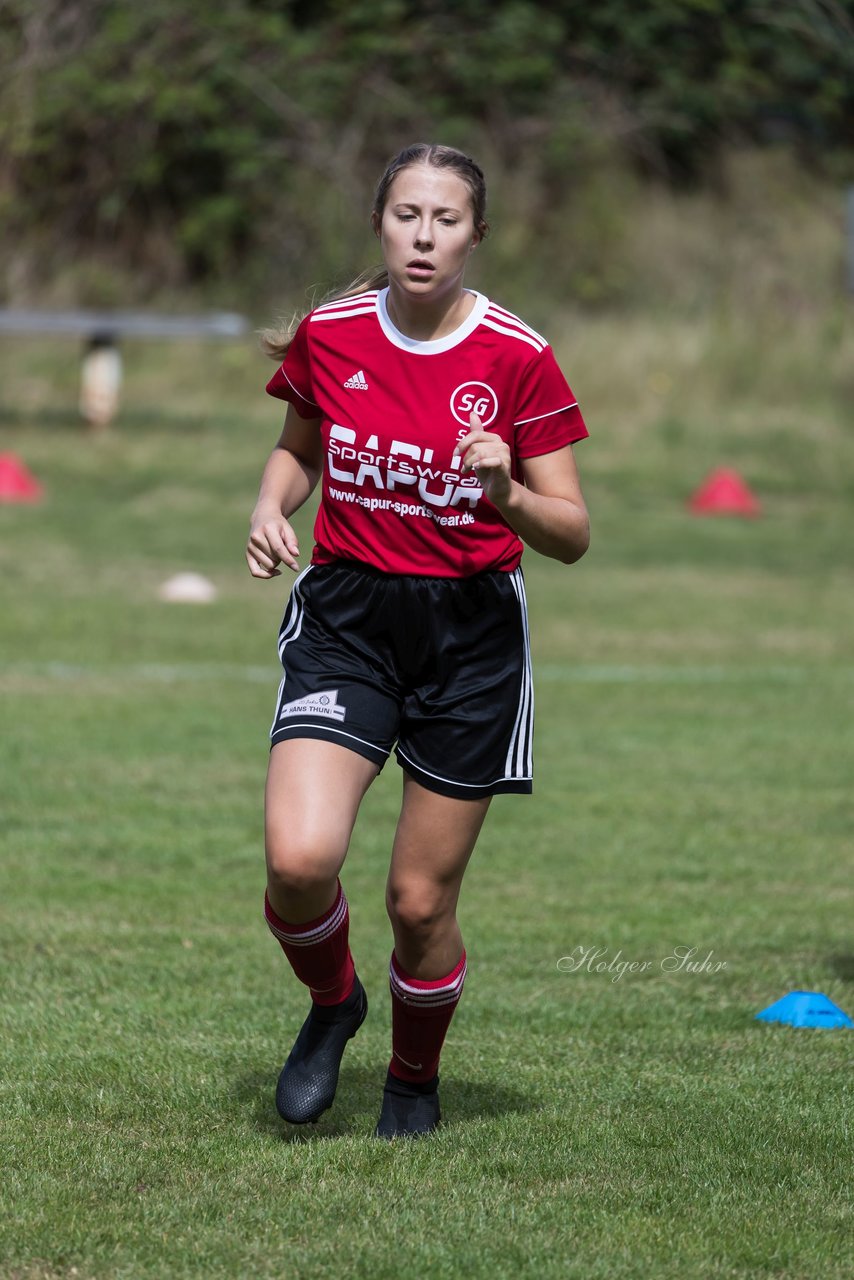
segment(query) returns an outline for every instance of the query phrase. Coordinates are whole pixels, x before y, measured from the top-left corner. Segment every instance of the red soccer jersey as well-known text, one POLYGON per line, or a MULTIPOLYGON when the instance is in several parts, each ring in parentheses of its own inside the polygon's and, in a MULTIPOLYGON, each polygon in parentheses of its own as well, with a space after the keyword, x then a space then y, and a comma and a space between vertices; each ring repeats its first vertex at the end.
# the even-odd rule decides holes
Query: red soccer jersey
POLYGON ((452 334, 430 341, 416 341, 399 332, 388 315, 385 290, 369 291, 315 308, 300 324, 282 365, 266 386, 269 394, 290 402, 304 419, 320 418, 324 453, 322 496, 315 525, 312 563, 323 564, 340 558, 363 561, 389 573, 455 577, 492 569, 511 571, 519 564, 524 544, 486 497, 474 474, 463 475, 453 448, 470 431, 469 414, 476 410, 485 430, 501 435, 511 448, 514 479, 521 479, 519 460, 548 453, 588 435, 580 410, 546 340, 511 313, 477 293, 470 315, 452 334))

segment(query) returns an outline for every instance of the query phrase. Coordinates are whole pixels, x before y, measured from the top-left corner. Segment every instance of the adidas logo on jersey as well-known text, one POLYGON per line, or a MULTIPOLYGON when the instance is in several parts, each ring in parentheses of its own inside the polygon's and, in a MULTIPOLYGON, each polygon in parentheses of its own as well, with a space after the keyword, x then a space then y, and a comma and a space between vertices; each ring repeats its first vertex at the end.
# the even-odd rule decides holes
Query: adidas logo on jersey
POLYGON ((359 370, 351 376, 348 380, 343 383, 344 388, 351 389, 368 390, 369 388, 363 370, 359 370))

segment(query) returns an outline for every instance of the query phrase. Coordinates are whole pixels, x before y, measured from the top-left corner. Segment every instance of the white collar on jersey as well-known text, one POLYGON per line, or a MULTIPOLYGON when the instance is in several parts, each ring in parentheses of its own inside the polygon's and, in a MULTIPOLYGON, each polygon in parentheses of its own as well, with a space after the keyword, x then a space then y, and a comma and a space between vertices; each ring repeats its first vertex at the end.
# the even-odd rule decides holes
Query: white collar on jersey
POLYGON ((461 325, 449 334, 437 339, 426 341, 420 341, 403 334, 393 323, 388 313, 387 304, 388 286, 379 292, 377 299, 377 313, 380 325, 386 337, 396 346, 414 354, 426 355, 437 354, 453 348, 469 336, 481 321, 489 305, 489 298, 473 290, 465 290, 474 295, 475 301, 473 308, 461 325))

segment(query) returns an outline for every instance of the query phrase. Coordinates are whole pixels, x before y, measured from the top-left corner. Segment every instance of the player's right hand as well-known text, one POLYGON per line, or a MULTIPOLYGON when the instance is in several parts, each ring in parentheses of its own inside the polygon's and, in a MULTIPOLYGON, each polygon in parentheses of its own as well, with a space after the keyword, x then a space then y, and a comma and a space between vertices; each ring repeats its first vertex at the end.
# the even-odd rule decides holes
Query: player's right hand
POLYGON ((280 575, 279 564, 283 564, 297 573, 300 568, 298 561, 299 551, 298 540, 290 524, 282 515, 269 518, 263 518, 252 525, 246 549, 246 558, 251 575, 257 578, 269 579, 280 575))

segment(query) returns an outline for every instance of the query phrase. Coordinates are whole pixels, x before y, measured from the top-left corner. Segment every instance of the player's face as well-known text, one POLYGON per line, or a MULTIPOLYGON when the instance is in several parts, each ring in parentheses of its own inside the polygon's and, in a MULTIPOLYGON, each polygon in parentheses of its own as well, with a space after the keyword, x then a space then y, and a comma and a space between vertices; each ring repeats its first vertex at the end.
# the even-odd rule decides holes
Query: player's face
POLYGON ((390 281, 412 297, 435 299, 459 294, 469 254, 480 239, 475 230, 469 189, 464 181, 453 172, 418 163, 398 173, 390 186, 381 220, 375 223, 390 281))

